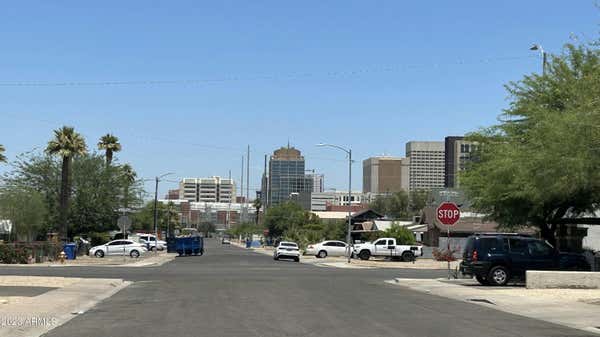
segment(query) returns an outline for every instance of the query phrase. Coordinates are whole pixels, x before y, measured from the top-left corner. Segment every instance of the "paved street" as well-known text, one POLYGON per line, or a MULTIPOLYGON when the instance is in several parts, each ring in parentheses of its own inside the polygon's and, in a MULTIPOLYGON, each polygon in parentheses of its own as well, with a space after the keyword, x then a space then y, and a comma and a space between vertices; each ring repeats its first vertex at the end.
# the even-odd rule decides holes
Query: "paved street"
POLYGON ((5 274, 17 274, 92 277, 118 277, 136 282, 84 314, 51 331, 47 336, 224 336, 405 336, 409 337, 428 336, 589 336, 589 333, 504 313, 479 306, 416 292, 384 283, 386 279, 397 277, 426 278, 445 276, 445 271, 409 270, 369 270, 326 268, 283 261, 273 261, 270 257, 231 246, 221 246, 213 240, 208 240, 206 256, 178 258, 162 267, 142 268, 80 267, 11 268, 3 267, 0 271, 5 274))

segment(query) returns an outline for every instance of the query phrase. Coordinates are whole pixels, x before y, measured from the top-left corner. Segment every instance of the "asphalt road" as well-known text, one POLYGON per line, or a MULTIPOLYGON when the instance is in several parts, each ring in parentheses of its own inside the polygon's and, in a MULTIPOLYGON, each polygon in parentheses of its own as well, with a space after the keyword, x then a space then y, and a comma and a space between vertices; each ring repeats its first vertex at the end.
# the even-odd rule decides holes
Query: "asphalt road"
POLYGON ((444 276, 446 271, 334 269, 283 261, 274 261, 271 257, 230 246, 221 246, 214 241, 207 241, 207 253, 201 257, 183 257, 160 267, 146 268, 75 267, 45 268, 1 268, 0 272, 7 274, 52 275, 86 277, 119 277, 137 282, 93 308, 50 332, 45 336, 103 336, 214 336, 219 337, 236 336, 360 336, 364 337, 391 336, 419 337, 424 336, 466 337, 519 336, 591 336, 587 333, 474 305, 420 293, 382 282, 396 277, 427 278, 444 276))

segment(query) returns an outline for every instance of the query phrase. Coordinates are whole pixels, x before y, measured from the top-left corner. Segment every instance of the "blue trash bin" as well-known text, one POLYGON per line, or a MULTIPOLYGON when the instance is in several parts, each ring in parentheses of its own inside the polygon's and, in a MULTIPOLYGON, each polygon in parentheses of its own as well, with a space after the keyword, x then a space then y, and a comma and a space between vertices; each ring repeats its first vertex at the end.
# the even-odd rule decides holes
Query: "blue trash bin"
POLYGON ((66 257, 68 260, 72 260, 76 259, 76 244, 74 243, 67 243, 69 244, 65 244, 63 248, 66 255, 66 257))

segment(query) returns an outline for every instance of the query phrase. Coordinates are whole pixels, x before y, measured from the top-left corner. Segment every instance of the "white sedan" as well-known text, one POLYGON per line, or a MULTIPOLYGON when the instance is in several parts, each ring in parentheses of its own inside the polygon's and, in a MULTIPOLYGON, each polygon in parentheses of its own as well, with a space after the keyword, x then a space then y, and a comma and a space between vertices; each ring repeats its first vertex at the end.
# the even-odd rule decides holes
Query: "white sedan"
POLYGON ((89 253, 90 256, 95 256, 101 258, 105 256, 114 255, 122 255, 126 254, 134 258, 138 257, 147 250, 144 244, 139 243, 129 240, 122 239, 120 240, 114 240, 102 245, 97 246, 90 248, 89 253))
POLYGON ((313 255, 319 258, 324 258, 328 256, 345 256, 347 253, 347 244, 341 241, 333 240, 328 240, 313 245, 309 245, 306 250, 306 255, 313 255))
POLYGON ((277 246, 274 251, 274 260, 278 260, 281 258, 290 258, 297 262, 301 261, 300 260, 300 254, 299 249, 297 244, 293 242, 282 241, 277 246))

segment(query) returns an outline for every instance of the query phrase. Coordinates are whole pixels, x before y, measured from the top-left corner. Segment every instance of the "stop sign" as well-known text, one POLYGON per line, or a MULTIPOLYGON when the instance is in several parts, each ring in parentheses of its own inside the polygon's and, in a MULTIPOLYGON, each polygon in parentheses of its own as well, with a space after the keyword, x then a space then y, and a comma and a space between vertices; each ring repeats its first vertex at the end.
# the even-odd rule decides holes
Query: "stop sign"
POLYGON ((456 204, 449 202, 444 202, 437 208, 436 212, 436 216, 439 222, 445 225, 454 225, 459 221, 460 217, 460 210, 456 204))

